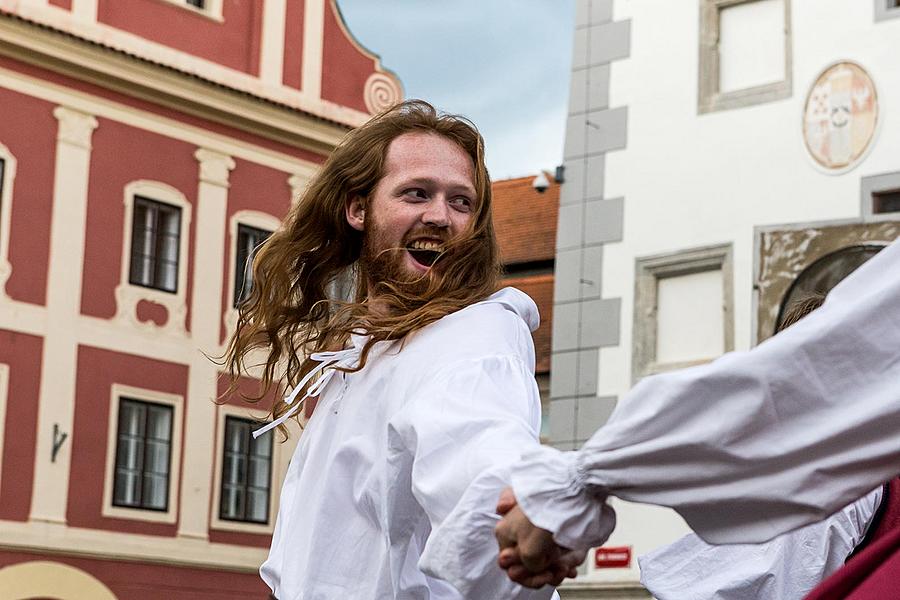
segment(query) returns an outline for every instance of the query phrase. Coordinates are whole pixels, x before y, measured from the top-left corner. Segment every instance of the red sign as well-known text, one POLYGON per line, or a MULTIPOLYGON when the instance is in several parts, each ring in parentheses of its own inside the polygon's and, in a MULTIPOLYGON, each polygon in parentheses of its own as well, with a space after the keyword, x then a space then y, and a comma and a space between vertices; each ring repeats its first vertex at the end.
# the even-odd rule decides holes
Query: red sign
POLYGON ((595 568, 627 568, 631 565, 632 549, 630 546, 621 546, 617 547, 601 547, 596 549, 595 554, 595 568))

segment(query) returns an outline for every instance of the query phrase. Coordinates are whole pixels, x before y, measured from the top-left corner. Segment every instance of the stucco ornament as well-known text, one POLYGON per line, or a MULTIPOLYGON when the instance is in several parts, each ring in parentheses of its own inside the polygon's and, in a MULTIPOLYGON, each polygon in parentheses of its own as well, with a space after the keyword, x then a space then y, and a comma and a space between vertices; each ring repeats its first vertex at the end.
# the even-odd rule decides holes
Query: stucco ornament
POLYGON ((829 67, 818 77, 807 97, 804 114, 804 142, 813 159, 823 167, 830 170, 841 170, 849 168, 856 164, 869 148, 875 133, 878 116, 878 100, 875 85, 864 69, 853 62, 840 62, 829 67))
POLYGON ((365 84, 364 91, 364 100, 368 111, 372 114, 376 114, 381 112, 392 106, 401 100, 402 93, 399 87, 391 77, 381 72, 375 72, 370 75, 365 84))

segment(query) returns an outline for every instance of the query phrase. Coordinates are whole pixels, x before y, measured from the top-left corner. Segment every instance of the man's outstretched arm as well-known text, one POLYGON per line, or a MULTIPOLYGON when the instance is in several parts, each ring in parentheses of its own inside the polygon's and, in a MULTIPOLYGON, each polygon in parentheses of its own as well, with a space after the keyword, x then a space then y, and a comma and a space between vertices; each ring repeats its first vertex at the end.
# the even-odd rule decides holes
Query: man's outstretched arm
MULTIPOLYGON (((556 545, 579 549, 603 543, 614 527, 614 515, 604 500, 608 495, 675 508, 701 537, 711 543, 760 542, 827 516, 900 471, 900 347, 900 245, 895 242, 836 287, 822 308, 782 333, 748 352, 729 354, 708 365, 646 378, 624 398, 611 420, 578 451, 565 453, 544 447, 532 451, 512 468, 512 485, 521 512, 510 511, 507 524, 525 516, 534 527, 551 532, 556 545)), ((545 540, 530 544, 536 533, 520 522, 512 530, 515 559, 524 564, 541 564, 537 555, 546 551, 545 540)))

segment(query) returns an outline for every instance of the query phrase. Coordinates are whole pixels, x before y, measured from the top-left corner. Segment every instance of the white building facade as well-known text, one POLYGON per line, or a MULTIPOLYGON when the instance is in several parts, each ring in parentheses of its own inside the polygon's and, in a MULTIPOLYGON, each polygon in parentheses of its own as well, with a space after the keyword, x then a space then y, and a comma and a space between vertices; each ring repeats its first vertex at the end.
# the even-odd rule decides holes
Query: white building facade
MULTIPOLYGON (((565 154, 566 182, 562 187, 557 244, 550 421, 551 443, 560 448, 577 448, 600 425, 635 382, 645 375, 705 362, 731 350, 745 350, 773 334, 784 306, 810 292, 825 292, 848 272, 900 234, 900 75, 895 56, 900 43, 900 0, 578 0, 565 154)), ((686 533, 686 526, 671 510, 616 503, 620 524, 607 545, 633 554, 628 567, 597 568, 592 553, 587 574, 567 591, 568 598, 644 598, 635 558, 686 533)))

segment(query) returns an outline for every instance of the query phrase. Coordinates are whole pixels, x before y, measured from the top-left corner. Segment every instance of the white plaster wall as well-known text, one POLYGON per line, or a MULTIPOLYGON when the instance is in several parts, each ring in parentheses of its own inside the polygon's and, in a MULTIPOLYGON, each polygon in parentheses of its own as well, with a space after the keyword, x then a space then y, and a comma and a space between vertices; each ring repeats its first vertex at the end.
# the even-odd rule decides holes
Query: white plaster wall
MULTIPOLYGON (((606 155, 605 198, 625 197, 624 241, 603 246, 603 296, 621 298, 621 346, 600 349, 598 395, 624 395, 630 387, 635 258, 714 244, 733 243, 735 349, 748 349, 752 338, 753 231, 755 226, 860 217, 860 177, 900 170, 900 72, 896 65, 896 40, 900 39, 900 18, 875 23, 872 2, 856 0, 792 0, 793 92, 789 98, 761 105, 701 115, 697 113, 699 0, 615 0, 614 20, 631 19, 631 56, 611 66, 610 107, 628 106, 627 149, 606 155), (802 112, 808 90, 823 69, 837 60, 854 60, 866 69, 878 88, 880 104, 879 126, 869 154, 851 171, 838 175, 824 173, 808 156, 802 142, 802 112)), ((618 502, 619 526, 608 544, 633 545, 636 556, 676 538, 687 529, 672 511, 618 502)), ((637 578, 637 569, 604 571, 590 576, 610 580, 637 578)))

